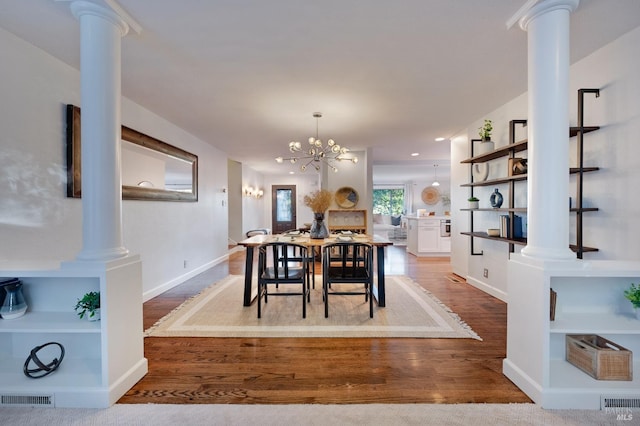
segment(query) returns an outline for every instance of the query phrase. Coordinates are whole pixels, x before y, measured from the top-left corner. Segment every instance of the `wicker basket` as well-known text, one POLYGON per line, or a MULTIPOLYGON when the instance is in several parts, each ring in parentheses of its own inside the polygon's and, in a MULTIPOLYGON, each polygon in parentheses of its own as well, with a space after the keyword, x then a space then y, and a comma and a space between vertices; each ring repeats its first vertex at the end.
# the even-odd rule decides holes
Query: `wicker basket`
POLYGON ((598 380, 607 380, 632 381, 632 352, 619 345, 600 336, 596 335, 566 335, 566 360, 586 373, 598 380))

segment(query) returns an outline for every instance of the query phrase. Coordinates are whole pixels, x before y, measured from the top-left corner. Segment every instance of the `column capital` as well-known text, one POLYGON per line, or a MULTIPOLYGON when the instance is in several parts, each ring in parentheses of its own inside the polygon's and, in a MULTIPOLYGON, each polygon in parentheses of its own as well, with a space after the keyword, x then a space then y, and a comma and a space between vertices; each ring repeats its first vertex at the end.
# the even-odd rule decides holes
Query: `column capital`
POLYGON ((120 7, 114 2, 107 0, 102 4, 87 0, 72 0, 70 6, 73 16, 79 20, 84 16, 93 16, 101 18, 111 23, 119 29, 121 36, 125 36, 128 32, 131 24, 135 32, 140 33, 141 28, 137 22, 120 7))
POLYGON ((511 28, 517 21, 522 30, 526 31, 530 22, 537 17, 546 13, 557 10, 566 10, 570 13, 574 11, 578 6, 580 0, 528 0, 507 22, 507 28, 511 28))

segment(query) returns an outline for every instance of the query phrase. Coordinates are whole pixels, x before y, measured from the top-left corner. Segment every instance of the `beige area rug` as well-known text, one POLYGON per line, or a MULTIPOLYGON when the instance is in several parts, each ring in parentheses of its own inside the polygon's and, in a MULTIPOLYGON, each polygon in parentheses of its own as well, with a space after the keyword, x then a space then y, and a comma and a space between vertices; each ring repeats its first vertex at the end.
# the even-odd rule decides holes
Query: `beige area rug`
POLYGON ((15 407, 0 408, 0 424, 27 426, 56 425, 75 426, 94 426, 151 425, 155 426, 174 425, 242 425, 259 424, 263 426, 278 426, 285 425, 316 426, 332 425, 403 426, 445 425, 452 426, 515 426, 535 426, 636 425, 637 413, 630 410, 625 415, 633 421, 619 421, 620 413, 595 410, 545 410, 534 404, 440 404, 298 405, 235 405, 227 404, 213 405, 197 404, 193 405, 117 404, 107 409, 70 409, 15 407))
POLYGON ((369 307, 363 296, 330 296, 329 318, 325 318, 321 290, 321 279, 316 277, 316 289, 312 289, 311 302, 307 304, 307 317, 303 320, 301 296, 270 297, 268 303, 263 305, 262 319, 257 319, 257 302, 248 307, 242 306, 244 276, 232 275, 212 285, 171 312, 145 332, 145 336, 156 337, 399 337, 422 338, 470 338, 482 340, 468 325, 430 293, 406 276, 386 276, 386 307, 381 308, 374 304, 374 318, 369 318, 369 307))

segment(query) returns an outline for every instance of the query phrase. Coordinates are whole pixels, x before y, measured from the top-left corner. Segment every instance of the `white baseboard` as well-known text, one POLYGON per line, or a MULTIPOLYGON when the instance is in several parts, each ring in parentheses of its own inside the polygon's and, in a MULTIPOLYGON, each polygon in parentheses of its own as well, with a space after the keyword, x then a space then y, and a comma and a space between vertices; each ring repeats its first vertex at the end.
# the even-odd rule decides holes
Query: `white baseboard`
POLYGON ((507 304, 507 293, 502 290, 496 288, 482 281, 476 279, 470 276, 466 276, 465 278, 468 283, 473 286, 501 300, 507 304))
MULTIPOLYGON (((226 254, 218 258, 204 264, 192 270, 173 279, 150 290, 143 292, 143 303, 163 293, 193 277, 229 259, 229 254, 234 251, 231 251, 226 254)), ((240 246, 241 249, 245 248, 240 246)))

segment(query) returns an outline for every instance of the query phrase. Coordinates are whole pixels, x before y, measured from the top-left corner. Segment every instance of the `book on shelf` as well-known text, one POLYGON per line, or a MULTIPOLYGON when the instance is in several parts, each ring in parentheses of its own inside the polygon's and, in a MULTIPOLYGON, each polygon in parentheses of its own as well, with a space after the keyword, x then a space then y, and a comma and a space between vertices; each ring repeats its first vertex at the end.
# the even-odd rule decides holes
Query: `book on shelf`
POLYGON ((513 217, 514 222, 513 235, 511 235, 511 231, 510 224, 511 219, 509 215, 501 215, 500 220, 500 236, 504 238, 523 238, 522 229, 522 217, 515 215, 513 217))

